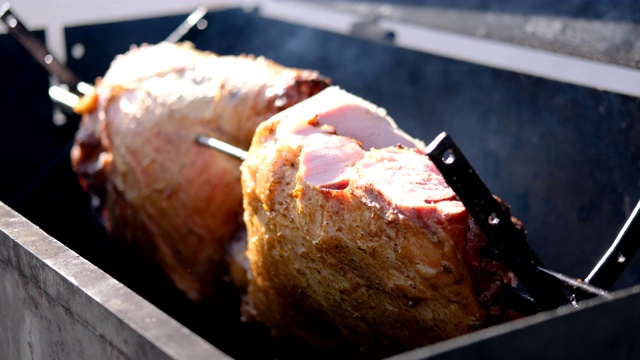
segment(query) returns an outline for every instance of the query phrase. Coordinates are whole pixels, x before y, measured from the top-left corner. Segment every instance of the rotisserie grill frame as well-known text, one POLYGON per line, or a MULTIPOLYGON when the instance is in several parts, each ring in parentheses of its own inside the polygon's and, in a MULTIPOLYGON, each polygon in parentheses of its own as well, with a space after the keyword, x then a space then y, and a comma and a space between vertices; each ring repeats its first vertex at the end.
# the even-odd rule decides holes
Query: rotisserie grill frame
MULTIPOLYGON (((388 38, 365 39, 272 19, 252 10, 232 9, 209 12, 205 17, 208 26, 185 37, 199 48, 223 54, 252 53, 262 55, 289 66, 318 69, 336 84, 383 107, 409 133, 428 142, 443 130, 453 136, 485 182, 512 207, 512 211, 527 227, 531 244, 548 267, 575 277, 585 277, 616 236, 640 195, 640 102, 638 98, 461 61, 395 46, 388 38)), ((15 70, 1 78, 7 86, 0 90, 0 164, 3 168, 0 196, 0 357, 25 358, 48 355, 52 358, 177 359, 277 358, 273 350, 260 351, 265 339, 231 346, 211 341, 211 332, 191 326, 182 316, 174 316, 171 309, 184 303, 167 300, 157 289, 145 289, 138 276, 105 255, 102 229, 89 209, 90 199, 80 190, 66 156, 78 119, 70 118, 64 126, 51 124, 52 105, 46 94, 48 75, 6 35, 0 35, 0 49, 9 49, 10 57, 0 56, 0 65, 15 70)), ((640 331, 640 285, 640 263, 636 258, 624 272, 611 299, 589 299, 576 308, 567 306, 398 355, 397 359, 510 358, 595 358, 626 359, 640 355, 640 345, 633 336, 640 331)), ((185 19, 182 15, 70 27, 65 29, 68 65, 88 83, 104 73, 113 57, 135 44, 160 42, 185 19), (70 51, 75 43, 84 45, 84 55, 76 59, 70 51)), ((209 327, 228 323, 228 319, 209 319, 209 327)))

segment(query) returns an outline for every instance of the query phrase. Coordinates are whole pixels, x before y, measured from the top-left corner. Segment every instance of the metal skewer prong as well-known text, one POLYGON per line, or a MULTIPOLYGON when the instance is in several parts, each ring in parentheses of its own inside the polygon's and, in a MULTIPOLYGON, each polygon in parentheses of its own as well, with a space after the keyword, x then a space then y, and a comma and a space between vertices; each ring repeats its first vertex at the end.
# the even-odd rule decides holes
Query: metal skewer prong
POLYGON ((197 24, 208 12, 207 8, 203 6, 200 6, 193 11, 165 40, 166 42, 175 43, 177 42, 187 34, 191 28, 197 24))
POLYGON ((608 250, 584 281, 590 284, 603 288, 608 289, 612 286, 630 262, 640 246, 640 201, 639 201, 612 244, 608 250))
POLYGON ((196 140, 197 143, 211 148, 222 152, 235 157, 243 161, 247 158, 248 153, 246 151, 214 138, 203 135, 197 135, 196 140))

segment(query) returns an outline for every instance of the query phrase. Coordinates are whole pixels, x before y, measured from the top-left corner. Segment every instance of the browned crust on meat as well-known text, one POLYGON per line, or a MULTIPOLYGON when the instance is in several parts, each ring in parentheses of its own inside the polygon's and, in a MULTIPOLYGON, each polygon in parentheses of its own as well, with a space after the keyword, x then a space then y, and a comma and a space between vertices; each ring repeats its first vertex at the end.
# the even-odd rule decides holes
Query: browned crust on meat
POLYGON ((73 107, 73 111, 78 114, 81 115, 93 112, 97 109, 98 101, 98 94, 94 91, 81 97, 80 98, 78 103, 73 107))
POLYGON ((266 323, 276 335, 291 334, 315 346, 334 347, 347 343, 375 357, 385 356, 471 332, 487 324, 490 320, 496 294, 492 293, 492 275, 484 271, 494 263, 468 264, 468 251, 477 251, 468 241, 483 246, 487 240, 476 232, 466 210, 444 214, 433 208, 429 214, 421 213, 414 218, 394 215, 393 210, 378 202, 379 207, 367 205, 365 201, 375 190, 363 185, 332 189, 311 186, 303 180, 298 172, 300 148, 280 148, 274 136, 278 121, 268 121, 258 129, 248 158, 243 165, 244 218, 248 231, 248 255, 251 267, 248 294, 244 299, 243 312, 245 320, 266 323))
MULTIPOLYGON (((76 111, 84 113, 71 154, 72 165, 83 187, 100 199, 100 210, 112 242, 131 247, 131 251, 142 254, 149 263, 160 267, 192 301, 212 300, 218 283, 227 277, 226 251, 234 233, 241 224, 242 207, 239 160, 195 144, 197 134, 209 135, 246 149, 258 124, 283 109, 313 95, 328 86, 329 80, 315 71, 287 68, 266 59, 249 56, 224 57, 202 52, 199 56, 212 56, 221 61, 213 76, 218 87, 216 95, 210 99, 213 112, 208 117, 189 114, 187 108, 171 108, 165 111, 145 112, 124 120, 118 118, 120 97, 140 90, 133 82, 125 84, 108 83, 107 75, 96 84, 96 95, 90 95, 76 111), (259 81, 238 83, 223 66, 236 67, 250 66, 265 76, 259 81)), ((144 94, 152 103, 154 95, 144 94)))

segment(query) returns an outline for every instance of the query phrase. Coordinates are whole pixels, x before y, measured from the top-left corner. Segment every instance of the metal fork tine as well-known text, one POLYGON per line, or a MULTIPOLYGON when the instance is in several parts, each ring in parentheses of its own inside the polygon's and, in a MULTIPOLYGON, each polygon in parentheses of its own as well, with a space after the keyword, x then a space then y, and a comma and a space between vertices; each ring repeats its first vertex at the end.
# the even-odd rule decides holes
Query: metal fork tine
POLYGON ((16 39, 32 56, 36 61, 61 83, 69 86, 72 92, 77 92, 76 87, 80 81, 79 77, 68 68, 57 60, 46 47, 43 41, 37 37, 25 27, 21 21, 11 11, 11 7, 9 3, 5 3, 0 9, 0 19, 4 22, 8 29, 8 33, 16 39))
POLYGON ((429 145, 426 152, 429 157, 442 174, 448 185, 452 188, 471 216, 488 239, 491 246, 501 254, 502 263, 514 273, 542 310, 552 309, 569 303, 569 299, 559 285, 553 280, 537 271, 538 267, 544 267, 542 262, 529 245, 526 239, 526 234, 515 226, 510 217, 494 197, 464 156, 450 136, 443 132, 429 145))
POLYGON ((610 289, 623 271, 631 261, 640 246, 640 216, 638 215, 640 211, 640 201, 639 201, 609 249, 590 273, 584 281, 590 284, 606 289, 610 289))

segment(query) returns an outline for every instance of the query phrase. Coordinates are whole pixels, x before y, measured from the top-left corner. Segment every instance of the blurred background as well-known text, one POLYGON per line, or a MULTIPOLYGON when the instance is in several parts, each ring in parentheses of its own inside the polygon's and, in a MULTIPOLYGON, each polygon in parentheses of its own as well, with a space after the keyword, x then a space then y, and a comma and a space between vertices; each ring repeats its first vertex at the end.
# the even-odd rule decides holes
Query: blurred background
MULTIPOLYGON (((585 277, 610 245, 640 198, 640 6, 634 0, 502 1, 492 0, 334 1, 196 1, 12 0, 12 11, 47 44, 53 54, 89 83, 106 71, 114 57, 135 44, 159 42, 168 36, 197 6, 204 5, 211 11, 184 38, 200 49, 223 54, 249 53, 266 56, 287 66, 316 69, 333 80, 334 84, 384 107, 405 131, 428 142, 442 131, 449 132, 491 190, 512 206, 512 213, 525 223, 530 243, 548 267, 575 277, 585 277)), ((69 166, 69 152, 79 120, 51 101, 47 91, 52 82, 46 71, 0 26, 0 200, 96 265, 116 273, 116 277, 136 290, 135 283, 113 270, 104 255, 103 230, 90 211, 89 202, 69 166)), ((617 289, 640 283, 640 260, 635 259, 616 284, 617 289)))

